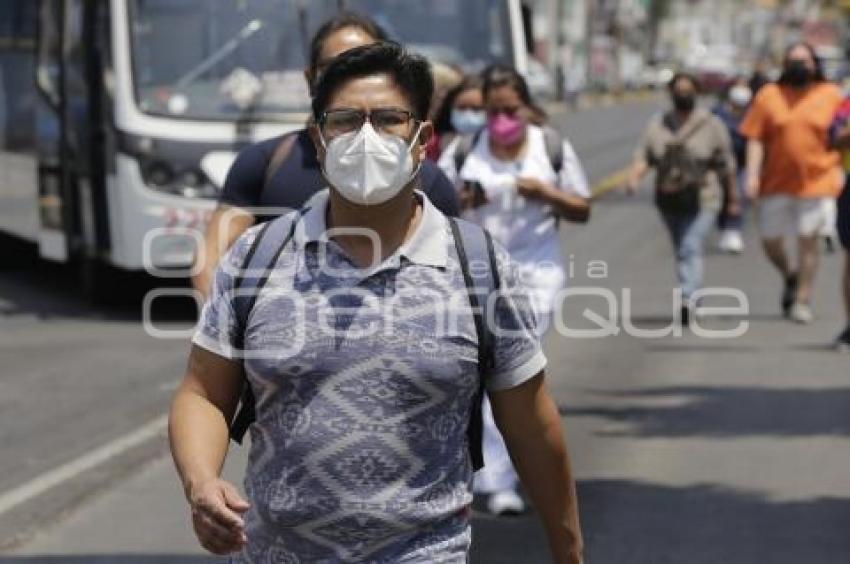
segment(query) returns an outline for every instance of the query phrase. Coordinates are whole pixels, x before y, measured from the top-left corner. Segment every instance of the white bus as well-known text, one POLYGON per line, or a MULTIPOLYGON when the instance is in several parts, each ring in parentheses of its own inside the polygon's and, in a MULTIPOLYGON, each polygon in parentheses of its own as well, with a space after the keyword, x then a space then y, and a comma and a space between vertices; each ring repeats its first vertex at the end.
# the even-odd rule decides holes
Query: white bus
POLYGON ((373 16, 396 39, 433 58, 474 69, 496 60, 527 70, 528 54, 520 0, 63 0, 0 0, 0 230, 37 244, 41 258, 78 264, 91 284, 101 264, 126 270, 185 269, 191 264, 197 238, 214 206, 227 168, 241 146, 303 126, 310 100, 302 75, 310 33, 337 10, 348 8, 373 16))

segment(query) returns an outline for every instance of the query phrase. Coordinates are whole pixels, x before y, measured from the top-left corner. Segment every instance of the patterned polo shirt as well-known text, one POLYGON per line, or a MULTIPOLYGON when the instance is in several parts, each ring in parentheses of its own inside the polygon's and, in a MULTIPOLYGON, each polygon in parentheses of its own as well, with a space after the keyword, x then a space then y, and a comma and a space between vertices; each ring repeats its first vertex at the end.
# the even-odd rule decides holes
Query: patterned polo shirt
MULTIPOLYGON (((250 316, 244 336, 244 351, 236 351, 233 307, 234 277, 259 229, 253 228, 237 241, 216 272, 213 293, 204 308, 194 343, 227 359, 243 358, 247 377, 257 399, 245 485, 251 504, 246 520, 249 544, 234 561, 247 563, 418 562, 465 562, 470 543, 469 511, 472 472, 466 434, 472 402, 478 388, 478 346, 474 323, 448 220, 420 193, 423 220, 411 238, 381 264, 368 270, 357 268, 326 232, 327 192, 312 199, 310 209, 299 219, 291 242, 285 247, 250 316)), ((532 307, 507 254, 499 247, 496 257, 504 291, 489 312, 495 338, 494 369, 485 377, 488 391, 514 388, 541 372, 546 361, 536 336, 532 307)))

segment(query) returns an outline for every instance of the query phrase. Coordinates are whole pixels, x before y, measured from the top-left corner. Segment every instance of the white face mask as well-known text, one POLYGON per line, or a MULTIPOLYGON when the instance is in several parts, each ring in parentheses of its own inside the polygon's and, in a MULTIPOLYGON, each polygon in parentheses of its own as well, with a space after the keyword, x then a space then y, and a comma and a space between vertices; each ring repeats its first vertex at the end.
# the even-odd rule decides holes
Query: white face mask
POLYGON ((361 205, 377 205, 386 202, 399 194, 404 187, 408 185, 418 171, 413 169, 412 146, 416 143, 422 128, 421 123, 410 145, 399 136, 377 133, 370 123, 366 122, 358 132, 347 133, 334 138, 328 143, 321 137, 326 153, 324 165, 324 174, 332 186, 345 198, 353 203, 361 205))
POLYGON ((729 96, 730 101, 735 105, 742 108, 747 106, 752 101, 752 92, 749 87, 742 85, 737 85, 730 89, 729 96))

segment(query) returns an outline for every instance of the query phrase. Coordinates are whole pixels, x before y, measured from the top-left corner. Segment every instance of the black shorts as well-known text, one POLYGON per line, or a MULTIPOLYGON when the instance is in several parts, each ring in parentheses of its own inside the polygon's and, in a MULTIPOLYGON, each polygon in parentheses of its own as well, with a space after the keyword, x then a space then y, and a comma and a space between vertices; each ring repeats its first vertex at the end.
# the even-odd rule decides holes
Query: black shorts
POLYGON ((842 245, 846 250, 850 251, 850 182, 849 180, 838 200, 837 229, 842 245))

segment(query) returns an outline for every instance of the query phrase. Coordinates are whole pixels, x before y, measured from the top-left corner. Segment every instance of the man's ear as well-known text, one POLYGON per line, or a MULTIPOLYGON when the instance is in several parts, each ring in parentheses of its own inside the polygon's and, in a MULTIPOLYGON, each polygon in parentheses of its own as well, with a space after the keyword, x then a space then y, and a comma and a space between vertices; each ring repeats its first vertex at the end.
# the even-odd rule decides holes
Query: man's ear
POLYGON ((427 157, 427 149, 428 145, 435 133, 433 123, 429 121, 425 121, 421 123, 421 127, 418 139, 419 144, 417 149, 419 153, 419 162, 423 162, 427 157))

